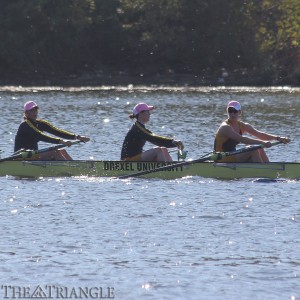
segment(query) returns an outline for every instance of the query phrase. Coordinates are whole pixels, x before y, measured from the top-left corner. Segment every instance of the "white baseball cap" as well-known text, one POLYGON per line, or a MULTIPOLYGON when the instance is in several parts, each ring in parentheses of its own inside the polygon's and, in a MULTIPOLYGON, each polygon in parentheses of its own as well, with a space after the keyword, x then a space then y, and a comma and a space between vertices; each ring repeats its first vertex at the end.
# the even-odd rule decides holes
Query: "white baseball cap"
POLYGON ((237 110, 238 111, 242 110, 241 109, 241 106, 239 102, 235 101, 230 101, 227 106, 227 110, 230 106, 231 107, 237 110))
POLYGON ((28 111, 36 107, 39 108, 37 104, 33 101, 29 101, 25 103, 24 106, 24 112, 28 111))
POLYGON ((133 115, 135 116, 137 115, 142 111, 149 111, 154 109, 154 106, 149 106, 145 103, 139 103, 134 107, 133 111, 133 115))

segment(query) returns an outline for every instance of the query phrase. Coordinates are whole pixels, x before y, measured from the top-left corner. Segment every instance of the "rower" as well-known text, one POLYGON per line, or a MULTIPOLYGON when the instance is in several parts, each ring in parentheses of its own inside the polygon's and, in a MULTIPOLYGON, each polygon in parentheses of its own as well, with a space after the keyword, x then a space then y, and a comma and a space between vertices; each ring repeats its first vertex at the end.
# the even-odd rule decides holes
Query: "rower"
MULTIPOLYGON (((84 142, 89 141, 89 138, 84 136, 74 134, 56 127, 46 120, 38 119, 38 112, 39 108, 37 104, 33 101, 29 101, 24 104, 24 121, 20 125, 17 132, 15 139, 14 152, 18 152, 22 149, 31 150, 38 150, 38 142, 41 141, 54 144, 61 144, 67 146, 71 146, 72 144, 71 140, 78 140, 84 142), (53 137, 44 133, 47 132, 60 138, 53 137)), ((67 152, 65 149, 59 149, 55 150, 40 154, 36 157, 31 158, 37 160, 72 160, 71 156, 67 152)))
MULTIPOLYGON (((228 119, 222 122, 217 131, 214 144, 214 151, 219 152, 228 152, 235 151, 238 144, 241 143, 248 145, 255 145, 260 144, 266 147, 270 147, 273 145, 269 141, 276 140, 286 144, 290 142, 289 138, 266 133, 258 130, 248 123, 240 121, 242 115, 242 111, 240 103, 236 101, 230 101, 227 106, 228 119), (256 138, 242 136, 246 132, 256 138)), ((249 152, 227 157, 220 160, 217 162, 269 162, 269 159, 263 148, 262 148, 249 152)))
POLYGON ((181 141, 166 137, 153 134, 152 132, 145 127, 145 125, 150 119, 150 113, 154 108, 153 106, 149 106, 145 103, 138 103, 134 108, 132 114, 128 116, 131 119, 136 119, 136 121, 126 135, 123 144, 121 154, 121 160, 134 161, 173 161, 169 153, 167 148, 179 147, 177 149, 183 149, 184 147, 181 141), (146 142, 147 141, 157 146, 157 147, 144 151, 142 150, 146 142))

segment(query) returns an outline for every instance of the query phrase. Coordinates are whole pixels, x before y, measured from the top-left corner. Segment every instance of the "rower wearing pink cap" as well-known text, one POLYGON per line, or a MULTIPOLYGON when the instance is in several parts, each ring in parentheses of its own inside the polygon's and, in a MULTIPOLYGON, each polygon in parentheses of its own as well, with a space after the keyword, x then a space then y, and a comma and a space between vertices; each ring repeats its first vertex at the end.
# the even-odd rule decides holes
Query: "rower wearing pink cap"
MULTIPOLYGON (((29 101, 24 104, 24 121, 20 125, 17 132, 15 139, 14 151, 16 152, 22 149, 29 150, 38 150, 38 142, 41 141, 54 144, 62 144, 66 146, 71 146, 72 142, 67 140, 74 140, 76 139, 84 142, 89 141, 89 138, 79 135, 57 128, 47 121, 39 119, 37 119, 39 106, 33 101, 29 101), (60 138, 56 138, 46 134, 43 132, 46 132, 58 137, 60 138)), ((38 160, 38 159, 45 160, 70 160, 72 159, 68 153, 63 149, 42 153, 37 157, 33 157, 33 159, 38 160)))
POLYGON ((152 106, 150 106, 145 103, 138 103, 134 108, 132 114, 128 116, 132 119, 136 119, 136 121, 126 135, 123 144, 121 154, 121 160, 132 161, 173 161, 169 153, 167 148, 178 147, 179 149, 183 149, 183 144, 181 141, 166 137, 153 134, 152 132, 145 127, 145 125, 150 119, 150 112, 155 108, 152 106), (147 141, 159 147, 157 147, 150 149, 146 151, 142 151, 144 146, 147 141))
MULTIPOLYGON (((281 137, 277 135, 269 134, 258 130, 248 123, 240 121, 242 114, 241 104, 237 101, 230 101, 227 106, 228 119, 224 121, 218 129, 216 134, 214 146, 214 150, 218 152, 228 152, 235 151, 238 144, 241 143, 249 145, 262 144, 266 147, 271 147, 271 140, 276 140, 281 142, 286 143, 290 142, 290 139, 286 137, 281 137), (255 137, 255 138, 243 136, 246 132, 247 133, 255 137)), ((270 162, 263 148, 255 151, 248 152, 226 157, 219 161, 224 162, 270 162)))

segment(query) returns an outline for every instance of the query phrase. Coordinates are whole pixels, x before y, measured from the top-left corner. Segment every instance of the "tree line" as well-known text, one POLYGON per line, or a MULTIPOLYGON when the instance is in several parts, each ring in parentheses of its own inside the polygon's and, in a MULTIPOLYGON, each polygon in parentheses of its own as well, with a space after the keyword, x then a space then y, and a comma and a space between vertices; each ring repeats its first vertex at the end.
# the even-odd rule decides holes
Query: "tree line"
POLYGON ((5 0, 1 0, 0 19, 0 84, 8 80, 23 79, 75 76, 100 72, 105 75, 116 70, 125 74, 149 76, 155 75, 186 74, 203 78, 233 74, 239 79, 244 76, 258 85, 287 84, 300 85, 300 0, 294 0, 166 0, 5 0))

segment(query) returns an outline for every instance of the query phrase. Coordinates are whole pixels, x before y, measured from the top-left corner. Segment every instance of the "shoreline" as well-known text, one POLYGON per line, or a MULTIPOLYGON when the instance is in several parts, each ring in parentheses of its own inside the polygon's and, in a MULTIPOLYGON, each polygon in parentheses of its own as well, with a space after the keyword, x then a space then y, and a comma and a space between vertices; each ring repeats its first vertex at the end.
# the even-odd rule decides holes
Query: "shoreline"
POLYGON ((133 74, 121 71, 100 71, 96 72, 90 72, 77 75, 62 75, 40 76, 36 76, 24 75, 23 77, 19 77, 0 79, 0 86, 58 86, 103 86, 111 86, 144 85, 173 86, 218 86, 222 85, 229 86, 238 86, 245 85, 260 86, 262 85, 257 76, 248 74, 241 72, 232 73, 224 71, 218 74, 209 74, 204 72, 200 74, 171 73, 169 74, 133 74))
POLYGON ((260 87, 252 86, 187 86, 158 86, 153 85, 151 86, 143 85, 113 86, 81 86, 77 87, 71 86, 17 86, 6 85, 8 86, 0 86, 0 92, 28 93, 57 92, 74 92, 99 91, 130 92, 140 92, 138 91, 147 92, 188 92, 211 93, 259 93, 263 92, 270 93, 295 93, 300 94, 300 87, 280 86, 264 86, 260 87))
POLYGON ((259 87, 264 88, 268 87, 279 88, 283 87, 300 88, 299 86, 294 86, 290 84, 265 82, 254 75, 246 74, 240 72, 232 73, 227 72, 223 73, 219 76, 213 74, 209 75, 205 74, 198 75, 190 74, 164 74, 146 75, 142 74, 136 75, 129 74, 119 71, 121 72, 107 72, 106 76, 103 72, 86 73, 81 75, 56 76, 29 78, 31 77, 26 77, 2 80, 0 78, 0 90, 4 90, 10 87, 20 87, 25 88, 34 87, 38 88, 55 87, 74 88, 89 87, 93 88, 106 87, 147 87, 160 88, 167 87, 171 88, 184 87, 188 88, 203 87, 219 88, 224 87, 259 87))

